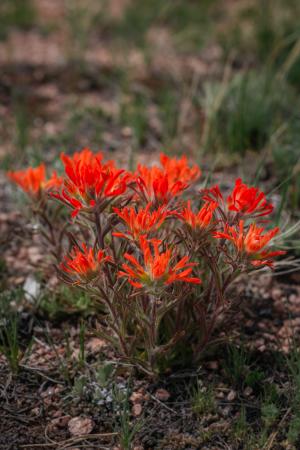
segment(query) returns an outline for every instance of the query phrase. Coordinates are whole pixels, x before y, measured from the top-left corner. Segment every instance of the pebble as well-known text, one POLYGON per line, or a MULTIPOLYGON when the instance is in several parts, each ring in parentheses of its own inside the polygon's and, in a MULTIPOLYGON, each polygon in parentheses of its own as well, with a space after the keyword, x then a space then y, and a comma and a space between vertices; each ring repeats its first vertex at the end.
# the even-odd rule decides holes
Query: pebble
POLYGON ((227 398, 228 401, 233 401, 236 397, 237 395, 235 391, 233 390, 231 390, 228 395, 227 398))

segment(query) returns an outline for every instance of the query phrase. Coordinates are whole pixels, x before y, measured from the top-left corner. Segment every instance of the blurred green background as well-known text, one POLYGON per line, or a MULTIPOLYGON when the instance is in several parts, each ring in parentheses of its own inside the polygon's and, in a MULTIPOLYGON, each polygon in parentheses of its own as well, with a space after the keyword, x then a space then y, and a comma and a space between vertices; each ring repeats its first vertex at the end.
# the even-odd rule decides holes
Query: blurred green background
POLYGON ((1 132, 0 155, 2 168, 38 163, 42 158, 57 166, 60 151, 72 152, 83 146, 90 146, 93 150, 103 149, 122 163, 132 165, 138 158, 157 159, 158 151, 177 154, 185 152, 206 168, 237 173, 246 179, 267 182, 271 188, 278 187, 294 213, 298 214, 300 187, 299 159, 300 119, 299 114, 300 94, 300 1, 294 0, 80 0, 2 0, 0 6, 0 128, 1 132))

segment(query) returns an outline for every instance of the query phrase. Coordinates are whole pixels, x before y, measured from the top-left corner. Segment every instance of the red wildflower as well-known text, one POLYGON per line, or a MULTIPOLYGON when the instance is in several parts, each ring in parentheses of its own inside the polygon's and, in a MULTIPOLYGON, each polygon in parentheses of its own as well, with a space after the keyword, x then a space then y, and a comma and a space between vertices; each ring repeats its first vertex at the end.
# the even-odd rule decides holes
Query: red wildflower
POLYGON ((188 185, 179 180, 174 182, 169 178, 168 174, 163 172, 161 169, 156 166, 150 168, 145 166, 139 165, 138 168, 138 173, 137 184, 140 190, 144 195, 149 202, 167 203, 173 198, 180 194, 186 189, 188 185))
POLYGON ((242 219, 239 223, 238 232, 235 227, 229 227, 223 232, 216 232, 213 237, 227 239, 233 242, 239 252, 244 252, 251 257, 251 264, 254 266, 258 266, 267 265, 273 268, 273 262, 271 258, 276 256, 285 254, 285 251, 278 251, 270 252, 262 250, 279 231, 279 228, 277 227, 263 234, 264 230, 264 227, 259 227, 254 223, 251 224, 248 230, 244 231, 244 222, 242 219))
POLYGON ((137 211, 132 207, 128 208, 126 207, 121 210, 117 208, 114 208, 114 212, 125 222, 129 230, 128 234, 120 232, 112 233, 116 236, 128 238, 128 235, 134 239, 138 239, 142 234, 147 234, 153 231, 157 231, 170 213, 162 207, 160 207, 156 210, 151 212, 152 203, 148 203, 146 207, 137 211))
POLYGON ((50 191, 51 191, 54 189, 59 189, 61 186, 63 182, 63 179, 57 175, 56 171, 53 171, 51 177, 47 180, 43 186, 44 189, 50 191))
POLYGON ((30 167, 24 170, 14 171, 9 171, 7 174, 10 179, 20 186, 23 190, 31 195, 37 196, 42 190, 48 190, 53 187, 59 187, 62 182, 62 178, 58 177, 55 170, 49 180, 46 179, 46 169, 44 163, 34 168, 30 167))
POLYGON ((218 202, 206 202, 203 206, 198 212, 199 213, 194 213, 191 208, 191 203, 192 202, 188 201, 186 206, 181 213, 177 216, 191 227, 195 229, 196 228, 200 228, 200 229, 208 227, 212 219, 214 212, 218 205, 218 202))
POLYGON ((231 211, 240 212, 246 214, 254 214, 254 212, 256 216, 262 216, 270 214, 273 210, 273 205, 267 202, 265 194, 258 189, 254 187, 250 187, 243 183, 240 178, 236 180, 235 186, 231 194, 228 196, 227 201, 228 209, 231 211))
POLYGON ((160 159, 161 165, 163 166, 164 170, 168 175, 169 179, 173 181, 173 182, 178 180, 184 183, 189 183, 189 184, 199 178, 201 174, 200 168, 196 165, 189 167, 187 158, 184 154, 180 159, 175 158, 171 158, 161 152, 160 159))
POLYGON ((189 167, 187 163, 187 159, 184 155, 181 159, 170 158, 162 153, 160 157, 162 168, 156 166, 148 167, 141 165, 138 166, 137 175, 137 185, 148 201, 162 203, 167 203, 173 198, 180 194, 194 181, 200 176, 200 170, 197 166, 189 167))
POLYGON ((159 246, 161 241, 155 240, 147 241, 145 237, 141 235, 140 240, 141 249, 143 256, 143 265, 139 263, 133 255, 127 253, 123 256, 131 263, 131 266, 125 263, 122 265, 123 271, 118 272, 120 277, 126 277, 131 285, 137 288, 141 288, 144 286, 160 286, 169 285, 177 281, 199 284, 201 283, 201 279, 194 277, 190 277, 192 270, 196 263, 188 262, 188 256, 183 257, 176 265, 172 261, 171 249, 168 248, 165 252, 159 252, 159 246), (151 242, 153 249, 153 252, 150 247, 151 242))
POLYGON ((26 192, 30 194, 34 194, 34 195, 38 194, 41 190, 46 181, 46 171, 45 166, 46 165, 42 164, 37 167, 33 168, 31 167, 27 169, 23 170, 15 171, 10 171, 7 173, 8 177, 22 188, 26 192))
POLYGON ((76 153, 72 157, 62 154, 61 158, 65 166, 65 172, 67 176, 63 183, 62 192, 52 195, 66 203, 74 209, 72 216, 76 216, 82 208, 87 208, 94 207, 100 198, 112 198, 124 193, 127 186, 127 177, 124 170, 119 170, 115 168, 113 162, 102 164, 102 153, 94 154, 88 149, 84 149, 82 152, 76 153))
POLYGON ((223 202, 223 196, 218 185, 216 185, 212 187, 207 189, 204 189, 201 191, 203 195, 202 197, 204 201, 209 202, 216 202, 218 203, 223 202))
POLYGON ((89 278, 96 274, 99 270, 100 266, 105 262, 112 260, 110 256, 105 256, 104 250, 100 250, 96 253, 93 248, 88 247, 83 243, 81 248, 75 246, 69 255, 70 256, 66 256, 64 260, 60 265, 60 269, 70 274, 78 276, 81 278, 89 278))

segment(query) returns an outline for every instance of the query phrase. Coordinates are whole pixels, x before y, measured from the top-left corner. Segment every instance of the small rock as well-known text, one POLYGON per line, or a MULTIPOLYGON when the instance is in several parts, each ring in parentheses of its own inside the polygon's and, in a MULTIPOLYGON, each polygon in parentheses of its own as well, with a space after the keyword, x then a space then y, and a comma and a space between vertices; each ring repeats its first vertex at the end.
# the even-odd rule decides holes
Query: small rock
POLYGON ((141 403, 144 399, 144 395, 140 392, 133 392, 131 396, 130 397, 131 402, 134 403, 141 403))
POLYGON ((272 289, 271 294, 273 299, 276 300, 280 299, 282 296, 282 290, 279 288, 277 287, 272 289))
POLYGON ((208 368, 213 370, 217 370, 219 366, 217 361, 212 361, 208 362, 207 366, 208 368))
POLYGON ((25 295, 26 300, 31 301, 37 298, 40 292, 40 283, 31 275, 29 275, 26 279, 24 284, 23 287, 25 295))
POLYGON ((293 304, 297 304, 296 305, 300 303, 300 299, 297 295, 293 294, 292 293, 289 297, 289 302, 293 304))
POLYGON ((160 388, 155 392, 155 396, 158 400, 163 401, 167 401, 170 397, 170 393, 166 390, 162 388, 160 388))
POLYGON ((36 407, 31 410, 31 411, 33 415, 38 416, 40 412, 40 409, 37 407, 36 407))
POLYGON ((253 389, 252 388, 248 386, 249 387, 246 387, 243 393, 245 397, 249 397, 253 392, 253 389))
POLYGON ((221 412, 224 418, 225 417, 229 417, 229 416, 231 412, 231 407, 229 406, 227 406, 223 408, 221 412))
POLYGON ((231 390, 228 395, 227 398, 228 401, 233 401, 236 397, 236 392, 233 390, 231 390))
POLYGON ((87 417, 75 417, 71 419, 70 419, 68 423, 68 427, 69 431, 72 436, 79 436, 83 435, 90 434, 93 429, 94 425, 94 424, 91 418, 87 417))
POLYGON ((133 132, 131 127, 124 127, 121 131, 123 137, 132 137, 133 132))
POLYGON ((91 352, 92 353, 98 353, 102 348, 107 346, 107 343, 102 339, 96 337, 92 337, 87 343, 86 346, 87 350, 91 352))
POLYGON ((217 391, 216 398, 220 399, 224 399, 225 396, 223 392, 221 391, 219 391, 218 393, 217 391))
POLYGON ((136 417, 141 415, 142 411, 142 405, 139 403, 135 403, 132 408, 132 414, 136 417))

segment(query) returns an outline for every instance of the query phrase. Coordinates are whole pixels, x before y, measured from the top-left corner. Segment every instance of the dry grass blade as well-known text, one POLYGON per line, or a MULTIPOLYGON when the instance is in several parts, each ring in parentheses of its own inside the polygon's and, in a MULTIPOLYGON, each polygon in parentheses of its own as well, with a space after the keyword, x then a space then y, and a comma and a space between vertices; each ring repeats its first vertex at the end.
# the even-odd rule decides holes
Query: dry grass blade
MULTIPOLYGON (((51 440, 51 442, 42 444, 31 444, 25 445, 27 444, 20 445, 20 448, 29 449, 34 448, 45 447, 55 447, 59 450, 63 450, 74 444, 80 443, 84 440, 93 440, 97 439, 114 437, 115 436, 119 434, 115 432, 112 433, 100 433, 80 436, 68 439, 60 442, 51 440)), ((98 447, 96 448, 100 448, 102 447, 98 447)))

